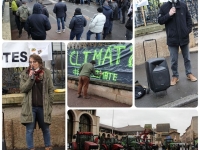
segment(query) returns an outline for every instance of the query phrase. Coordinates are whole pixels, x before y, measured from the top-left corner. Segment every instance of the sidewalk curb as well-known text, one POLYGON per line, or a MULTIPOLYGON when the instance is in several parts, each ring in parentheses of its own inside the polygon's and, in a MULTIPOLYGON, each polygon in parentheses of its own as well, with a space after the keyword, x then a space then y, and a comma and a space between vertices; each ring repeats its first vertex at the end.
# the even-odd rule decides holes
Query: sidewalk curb
POLYGON ((194 95, 190 95, 179 99, 167 104, 160 106, 158 107, 180 107, 184 105, 186 105, 190 103, 194 102, 198 100, 198 95, 196 94, 192 94, 194 95))

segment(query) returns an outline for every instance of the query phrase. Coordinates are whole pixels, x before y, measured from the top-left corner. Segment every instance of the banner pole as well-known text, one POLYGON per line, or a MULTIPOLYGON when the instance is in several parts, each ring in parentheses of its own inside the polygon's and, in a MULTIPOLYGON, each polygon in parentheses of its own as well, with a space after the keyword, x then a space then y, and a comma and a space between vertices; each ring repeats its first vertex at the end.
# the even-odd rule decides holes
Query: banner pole
POLYGON ((145 27, 146 25, 146 19, 145 18, 143 6, 141 8, 143 19, 145 27))

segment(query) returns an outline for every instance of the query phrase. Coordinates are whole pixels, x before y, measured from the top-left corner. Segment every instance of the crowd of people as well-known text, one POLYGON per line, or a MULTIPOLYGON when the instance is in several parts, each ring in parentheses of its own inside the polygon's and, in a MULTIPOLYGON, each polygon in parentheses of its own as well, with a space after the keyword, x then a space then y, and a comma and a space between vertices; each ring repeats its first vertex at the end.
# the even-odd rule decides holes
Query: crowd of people
MULTIPOLYGON (((86 34, 86 39, 89 40, 92 34, 96 35, 95 40, 101 40, 101 34, 103 35, 102 38, 104 40, 108 34, 112 34, 113 30, 113 22, 117 20, 121 20, 119 23, 124 24, 124 28, 126 28, 126 39, 131 41, 132 37, 132 18, 133 7, 132 3, 128 9, 129 4, 127 0, 98 0, 100 5, 97 9, 97 12, 90 21, 89 24, 81 11, 81 8, 76 8, 73 16, 71 20, 69 25, 69 29, 71 29, 70 34, 69 40, 73 40, 76 36, 76 40, 80 40, 85 27, 88 23, 88 30, 86 34), (126 22, 126 15, 128 16, 128 20, 126 22), (103 3, 103 5, 100 4, 103 3)), ((43 4, 42 0, 38 0, 34 5, 32 11, 27 5, 27 1, 23 0, 12 0, 11 5, 12 10, 19 33, 19 39, 22 35, 23 28, 27 33, 28 39, 32 38, 34 40, 46 40, 46 31, 51 30, 51 25, 49 19, 49 12, 43 4)), ((67 16, 67 7, 66 3, 63 3, 62 0, 58 0, 53 9, 54 14, 55 12, 57 23, 57 34, 65 33, 65 24, 67 16)), ((90 4, 90 1, 88 0, 87 3, 90 4)), ((80 0, 80 5, 83 2, 80 0)))

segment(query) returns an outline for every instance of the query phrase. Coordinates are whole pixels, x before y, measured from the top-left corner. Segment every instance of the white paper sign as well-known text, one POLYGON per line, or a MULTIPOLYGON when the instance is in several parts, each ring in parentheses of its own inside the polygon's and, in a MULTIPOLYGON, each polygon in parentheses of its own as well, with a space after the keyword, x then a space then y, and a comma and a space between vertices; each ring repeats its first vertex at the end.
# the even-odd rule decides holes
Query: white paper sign
POLYGON ((28 67, 29 65, 29 56, 32 54, 31 51, 34 47, 36 49, 36 53, 41 56, 43 61, 48 60, 52 60, 52 47, 50 42, 43 42, 45 43, 40 42, 36 43, 32 42, 28 43, 28 42, 6 42, 2 44, 2 67, 5 68, 24 67, 28 67))
POLYGON ((148 0, 136 0, 135 3, 136 3, 136 7, 140 7, 144 6, 149 5, 148 2, 148 0))

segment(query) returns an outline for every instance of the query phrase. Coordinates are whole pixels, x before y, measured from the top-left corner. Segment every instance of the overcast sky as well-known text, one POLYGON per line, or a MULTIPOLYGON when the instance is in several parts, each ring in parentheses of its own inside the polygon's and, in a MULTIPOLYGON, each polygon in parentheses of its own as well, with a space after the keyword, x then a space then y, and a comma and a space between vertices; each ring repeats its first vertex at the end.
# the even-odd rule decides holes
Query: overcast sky
MULTIPOLYGON (((142 128, 146 124, 152 124, 152 127, 156 127, 156 124, 165 123, 170 123, 170 128, 177 129, 181 136, 185 131, 186 129, 190 124, 193 116, 198 116, 198 112, 195 110, 181 109, 183 110, 170 110, 172 109, 158 110, 159 109, 145 110, 146 109, 139 110, 115 109, 114 112, 113 127, 123 127, 129 125, 141 125, 142 128)), ((97 114, 100 118, 100 123, 103 124, 107 125, 112 126, 112 121, 113 111, 112 109, 108 110, 101 110, 97 109, 97 114)))

